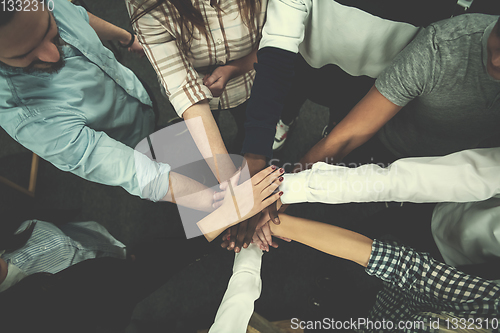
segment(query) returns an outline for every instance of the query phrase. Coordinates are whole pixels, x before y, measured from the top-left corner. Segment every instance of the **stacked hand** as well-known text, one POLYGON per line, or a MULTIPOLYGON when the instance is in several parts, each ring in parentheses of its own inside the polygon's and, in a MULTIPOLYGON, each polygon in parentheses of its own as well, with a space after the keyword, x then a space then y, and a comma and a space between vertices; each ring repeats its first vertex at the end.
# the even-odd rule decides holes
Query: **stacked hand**
MULTIPOLYGON (((198 225, 208 239, 212 239, 214 233, 219 229, 234 225, 238 223, 246 229, 248 224, 246 220, 259 213, 265 208, 277 200, 284 193, 276 191, 279 185, 283 179, 282 175, 284 170, 271 166, 261 171, 248 180, 239 185, 240 170, 225 184, 221 184, 222 191, 214 195, 214 207, 218 209, 214 213, 217 218, 215 223, 212 218, 199 222, 198 225)), ((255 223, 250 224, 253 228, 247 237, 242 233, 240 239, 242 245, 245 241, 245 247, 249 246, 258 218, 255 223)))
MULTIPOLYGON (((223 242, 221 246, 236 252, 240 251, 241 247, 246 248, 251 242, 255 231, 257 227, 262 228, 262 223, 259 227, 259 221, 272 219, 275 223, 279 224, 279 219, 277 218, 277 214, 275 202, 281 196, 282 192, 272 194, 283 179, 281 176, 285 171, 274 166, 271 166, 258 173, 252 178, 252 181, 267 189, 267 193, 262 192, 263 195, 271 195, 268 199, 261 201, 261 211, 253 213, 257 214, 248 220, 244 221, 229 229, 223 237, 223 242), (279 176, 278 181, 273 183, 272 178, 278 176, 279 176), (267 174, 269 179, 261 178, 267 174)), ((227 190, 228 184, 221 184, 221 192, 216 193, 214 196, 214 207, 220 206, 220 200, 223 196, 227 196, 227 190)))
MULTIPOLYGON (((271 230, 271 220, 275 224, 279 224, 279 217, 278 219, 278 223, 276 223, 276 219, 271 218, 271 216, 263 212, 258 223, 256 227, 255 232, 252 237, 252 243, 253 243, 261 248, 259 249, 269 252, 269 247, 278 248, 278 243, 274 242, 272 238, 273 234, 271 230)), ((273 203, 272 205, 276 211, 277 206, 282 206, 279 210, 280 213, 284 212, 284 211, 288 205, 281 205, 281 202, 277 201, 275 206, 273 203)), ((285 241, 289 242, 292 241, 288 238, 277 236, 275 236, 285 241)))

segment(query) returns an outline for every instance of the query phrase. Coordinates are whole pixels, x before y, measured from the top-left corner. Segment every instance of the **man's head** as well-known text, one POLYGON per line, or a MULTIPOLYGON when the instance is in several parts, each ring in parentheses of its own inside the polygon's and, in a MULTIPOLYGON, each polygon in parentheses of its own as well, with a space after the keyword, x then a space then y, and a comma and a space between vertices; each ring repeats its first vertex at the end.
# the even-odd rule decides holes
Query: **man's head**
POLYGON ((488 36, 487 49, 488 56, 487 59, 487 70, 490 76, 491 76, 495 79, 500 80, 500 17, 495 26, 491 32, 489 38, 488 36))
POLYGON ((13 10, 9 11, 9 6, 0 7, 0 62, 7 66, 23 68, 27 72, 46 72, 51 73, 56 72, 64 66, 64 61, 59 43, 59 37, 57 25, 51 12, 47 10, 47 6, 42 6, 41 2, 35 1, 30 1, 29 6, 18 11, 13 10))

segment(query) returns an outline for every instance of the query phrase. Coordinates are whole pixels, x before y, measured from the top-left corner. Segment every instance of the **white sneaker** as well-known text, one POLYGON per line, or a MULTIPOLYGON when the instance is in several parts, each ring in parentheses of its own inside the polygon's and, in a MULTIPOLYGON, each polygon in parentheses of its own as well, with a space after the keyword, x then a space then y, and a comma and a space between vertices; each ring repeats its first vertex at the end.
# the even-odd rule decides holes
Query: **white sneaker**
POLYGON ((272 151, 277 151, 283 148, 285 142, 289 131, 290 129, 291 124, 289 125, 284 124, 281 119, 280 119, 276 127, 276 132, 274 140, 272 149, 274 150, 272 151))

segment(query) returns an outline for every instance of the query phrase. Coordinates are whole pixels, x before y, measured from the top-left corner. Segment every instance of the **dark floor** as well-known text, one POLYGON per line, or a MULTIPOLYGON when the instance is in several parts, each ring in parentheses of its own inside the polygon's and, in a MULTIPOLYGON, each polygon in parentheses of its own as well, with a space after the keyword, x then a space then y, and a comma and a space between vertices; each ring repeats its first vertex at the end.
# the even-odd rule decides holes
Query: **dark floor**
MULTIPOLYGON (((88 182, 71 174, 60 171, 45 161, 40 162, 36 194, 34 201, 0 183, 0 205, 4 207, 73 208, 82 209, 76 220, 94 220, 100 222, 118 239, 127 245, 150 235, 167 235, 180 230, 180 219, 176 206, 168 203, 153 203, 131 196, 122 189, 88 182)), ((359 296, 377 282, 365 275, 361 267, 329 256, 296 243, 280 243, 280 248, 264 254, 262 272, 263 286, 261 298, 255 303, 255 310, 269 320, 283 320, 295 317, 305 319, 321 316, 335 317, 334 308, 347 302, 355 294, 343 293, 342 282, 332 283, 323 288, 325 275, 332 281, 349 280, 359 296)), ((126 332, 191 332, 197 329, 207 328, 211 325, 231 274, 233 254, 221 249, 192 265, 177 275, 160 289, 137 306, 132 322, 126 332)), ((275 156, 274 164, 296 163, 320 138, 322 129, 327 124, 328 110, 308 101, 302 108, 299 120, 284 149, 275 156)), ((364 215, 366 210, 377 210, 379 206, 366 206, 362 213, 357 205, 344 205, 330 206, 319 204, 303 204, 290 207, 287 213, 344 226, 350 226, 364 215)), ((27 184, 29 172, 30 153, 10 138, 4 131, 0 129, 0 174, 21 184, 27 184)), ((122 54, 124 63, 153 88, 160 103, 161 116, 160 123, 165 124, 176 115, 165 99, 161 97, 155 73, 146 58, 140 59, 128 54, 122 54)), ((129 30, 128 17, 122 0, 85 0, 91 12, 100 17, 129 30)), ((233 120, 229 114, 221 113, 221 126, 224 139, 228 143, 235 135, 233 120)), ((367 304, 363 298, 356 298, 359 305, 367 304)))

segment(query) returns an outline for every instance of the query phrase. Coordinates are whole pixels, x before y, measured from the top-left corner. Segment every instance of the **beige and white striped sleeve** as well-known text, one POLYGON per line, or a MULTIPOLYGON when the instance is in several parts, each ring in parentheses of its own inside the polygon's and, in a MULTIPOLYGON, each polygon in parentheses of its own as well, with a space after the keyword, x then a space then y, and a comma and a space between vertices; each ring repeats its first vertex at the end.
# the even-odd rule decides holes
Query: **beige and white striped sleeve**
MULTIPOLYGON (((165 7, 161 6, 151 12, 143 16, 132 25, 139 40, 143 46, 146 54, 157 74, 160 82, 164 88, 168 98, 179 116, 181 117, 185 110, 191 106, 203 100, 213 98, 210 90, 203 84, 202 77, 188 60, 186 56, 178 47, 172 32, 175 28, 169 20, 170 15, 165 7)), ((125 0, 130 16, 137 10, 133 0, 125 0)))

